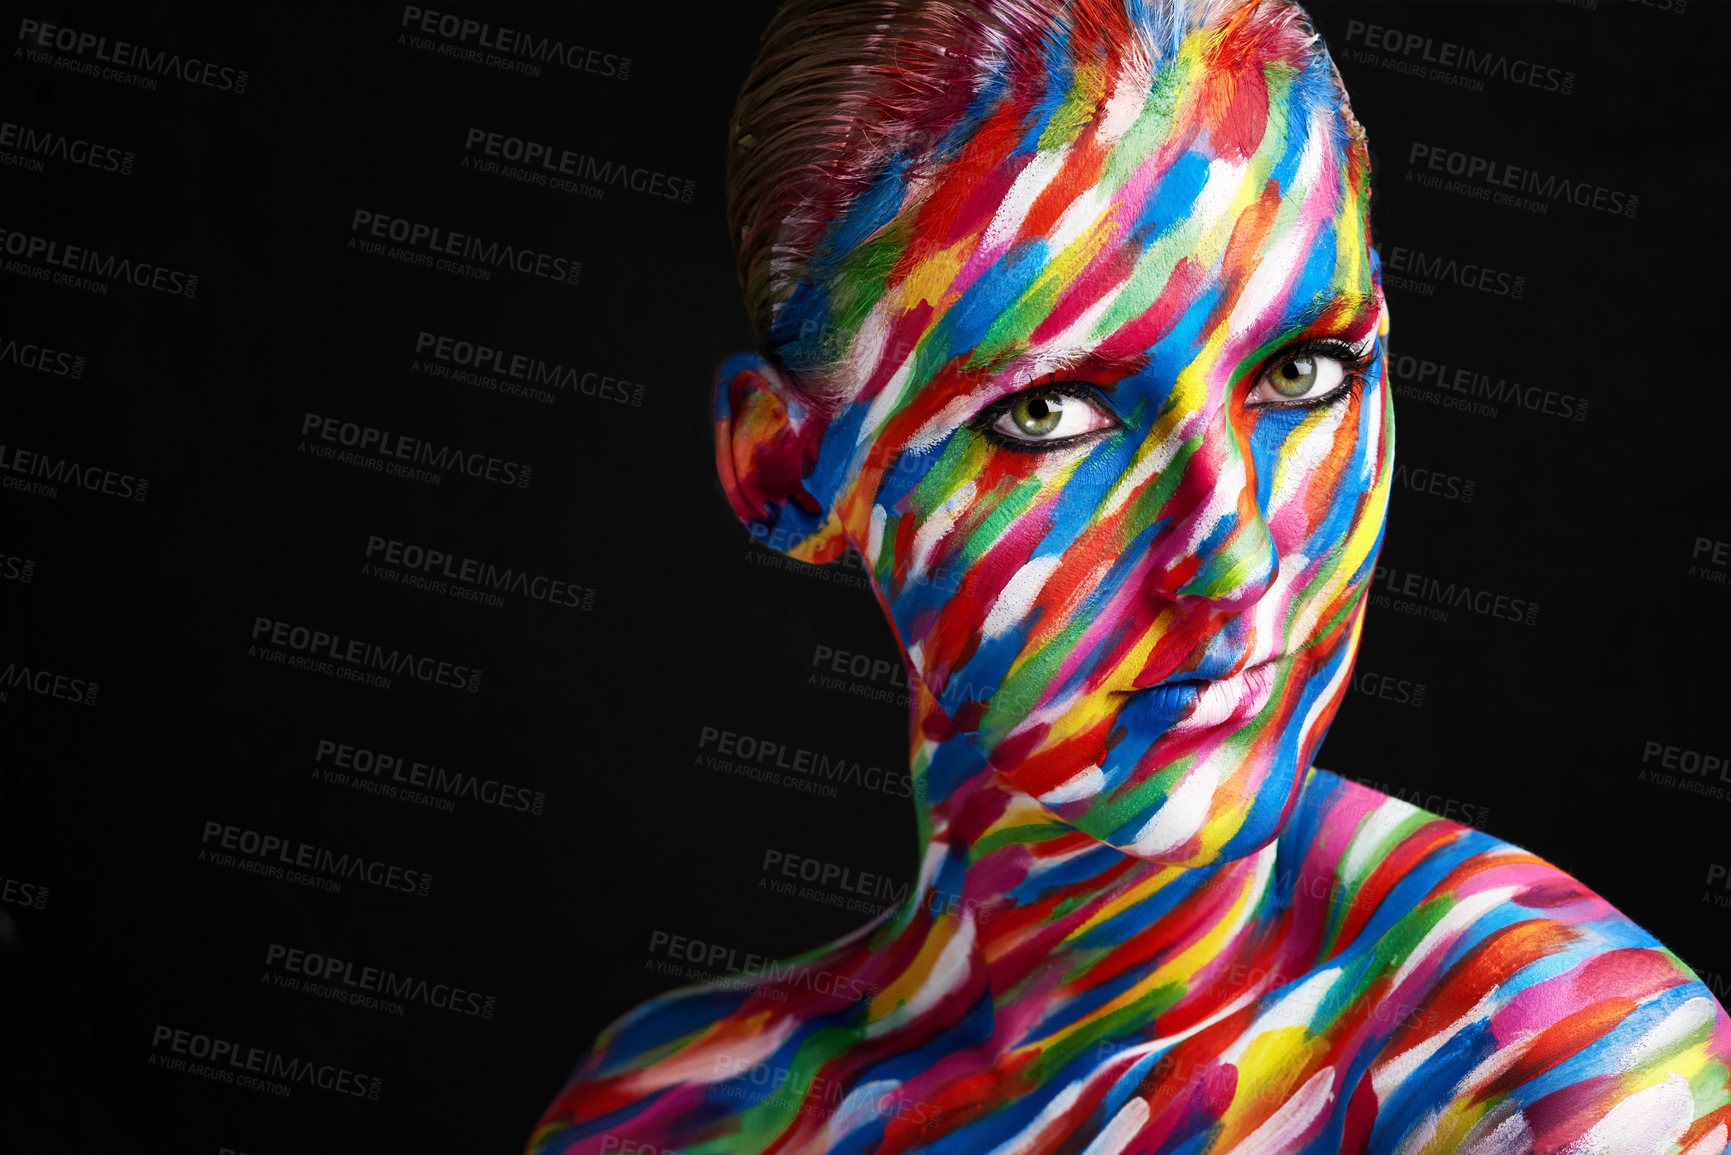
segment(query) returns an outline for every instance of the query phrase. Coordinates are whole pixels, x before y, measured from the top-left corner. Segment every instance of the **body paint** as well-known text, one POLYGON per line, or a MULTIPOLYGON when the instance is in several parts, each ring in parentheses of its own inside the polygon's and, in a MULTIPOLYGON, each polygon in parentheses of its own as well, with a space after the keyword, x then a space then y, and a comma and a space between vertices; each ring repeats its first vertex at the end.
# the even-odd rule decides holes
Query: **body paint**
POLYGON ((1034 52, 999 61, 925 154, 892 156, 816 248, 807 277, 771 312, 777 358, 730 361, 717 392, 717 451, 725 487, 740 518, 810 561, 857 545, 912 671, 910 745, 923 858, 910 899, 847 939, 771 969, 754 987, 692 987, 642 1006, 605 1032, 530 1140, 533 1152, 1321 1153, 1581 1150, 1721 1153, 1731 1124, 1731 1021, 1684 965, 1602 899, 1554 867, 1501 841, 1309 767, 1340 699, 1356 648, 1388 500, 1394 432, 1381 344, 1388 325, 1366 218, 1369 161, 1326 59, 1278 5, 1218 9, 1197 29, 1161 24, 1166 8, 1086 2, 1034 52), (996 442, 978 422, 1001 399, 1057 380, 1094 396, 1116 424, 1054 449, 996 442), (1271 364, 1318 339, 1355 350, 1352 386, 1313 408, 1249 404, 1271 364))

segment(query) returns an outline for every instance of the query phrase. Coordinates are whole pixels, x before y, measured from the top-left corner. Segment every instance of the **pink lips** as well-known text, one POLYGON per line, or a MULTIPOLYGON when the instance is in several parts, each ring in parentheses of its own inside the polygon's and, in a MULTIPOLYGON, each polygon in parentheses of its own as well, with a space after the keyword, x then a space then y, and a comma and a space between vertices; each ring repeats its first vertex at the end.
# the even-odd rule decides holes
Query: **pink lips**
POLYGON ((1205 683, 1199 691, 1189 714, 1174 724, 1173 730, 1178 731, 1208 728, 1229 720, 1240 719, 1253 715, 1265 706, 1275 684, 1277 658, 1246 668, 1231 677, 1205 683))

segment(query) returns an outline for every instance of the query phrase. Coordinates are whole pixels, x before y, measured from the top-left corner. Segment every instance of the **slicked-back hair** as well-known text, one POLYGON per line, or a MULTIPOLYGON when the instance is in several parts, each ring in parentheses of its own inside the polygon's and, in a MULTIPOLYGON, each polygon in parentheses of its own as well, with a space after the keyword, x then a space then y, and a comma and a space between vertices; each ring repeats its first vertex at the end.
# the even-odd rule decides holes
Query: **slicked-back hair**
MULTIPOLYGON (((990 100, 1030 85, 1043 87, 1084 59, 1112 72, 1128 66, 1152 77, 1171 61, 1190 32, 1232 29, 1257 40, 1258 55, 1304 68, 1321 63, 1338 89, 1340 81, 1301 8, 1292 0, 787 0, 766 29, 757 59, 739 94, 728 140, 726 191, 728 220, 740 281, 761 351, 771 356, 795 334, 779 331, 776 315, 801 280, 842 255, 821 252, 825 236, 892 162, 909 166, 908 176, 958 142, 945 139, 990 100)), ((1352 136, 1363 139, 1340 88, 1340 108, 1352 136)))

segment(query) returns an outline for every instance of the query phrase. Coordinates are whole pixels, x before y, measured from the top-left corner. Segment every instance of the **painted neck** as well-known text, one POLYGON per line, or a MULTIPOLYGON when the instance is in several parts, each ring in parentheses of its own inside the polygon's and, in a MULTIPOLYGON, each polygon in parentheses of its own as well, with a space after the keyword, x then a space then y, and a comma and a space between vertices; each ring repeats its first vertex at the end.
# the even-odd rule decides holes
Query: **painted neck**
POLYGON ((911 765, 919 813, 922 860, 918 899, 903 911, 898 925, 944 935, 964 933, 971 937, 978 959, 991 969, 993 989, 1001 991, 1037 972, 1059 974, 1082 954, 1094 960, 1146 935, 1153 923, 1162 923, 1174 944, 1228 920, 1265 884, 1275 845, 1246 857, 1198 867, 1181 867, 1137 858, 1099 841, 1054 816, 1031 797, 1004 784, 975 748, 916 680, 911 705, 911 765))

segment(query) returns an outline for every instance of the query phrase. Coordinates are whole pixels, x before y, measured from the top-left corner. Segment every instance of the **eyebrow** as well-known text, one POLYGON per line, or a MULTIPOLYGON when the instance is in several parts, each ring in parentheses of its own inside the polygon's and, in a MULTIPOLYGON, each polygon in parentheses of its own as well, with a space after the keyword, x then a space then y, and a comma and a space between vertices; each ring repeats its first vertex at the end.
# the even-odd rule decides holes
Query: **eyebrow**
POLYGON ((1151 359, 1145 350, 1130 355, 1110 354, 1097 349, 1068 348, 1043 351, 1036 356, 1015 358, 994 376, 1026 377, 1029 384, 1052 374, 1079 374, 1091 376, 1129 377, 1146 368, 1151 359))
POLYGON ((1281 318, 1281 328, 1286 329, 1311 327, 1326 319, 1336 317, 1347 323, 1362 322, 1379 311, 1378 298, 1357 293, 1341 292, 1323 299, 1313 299, 1307 307, 1281 318))
MULTIPOLYGON (((1129 377, 1145 369, 1153 359, 1145 349, 1129 355, 1107 353, 1097 349, 1069 348, 1044 350, 1036 356, 1015 358, 989 377, 1013 376, 1031 385, 1042 376, 1059 373, 1129 377)), ((1381 309, 1376 297, 1352 292, 1342 292, 1311 301, 1297 310, 1280 316, 1273 327, 1274 332, 1308 329, 1332 318, 1353 327, 1372 318, 1381 309)))

